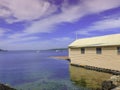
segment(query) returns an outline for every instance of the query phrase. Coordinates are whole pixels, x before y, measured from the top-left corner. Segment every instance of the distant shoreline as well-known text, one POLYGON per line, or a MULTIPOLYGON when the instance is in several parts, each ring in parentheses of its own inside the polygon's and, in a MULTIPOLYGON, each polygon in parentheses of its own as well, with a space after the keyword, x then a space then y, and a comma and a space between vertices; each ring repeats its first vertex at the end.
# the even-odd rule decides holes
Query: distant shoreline
POLYGON ((64 60, 66 60, 70 61, 69 57, 67 56, 52 56, 52 58, 64 60))
POLYGON ((0 52, 5 52, 9 50, 6 50, 0 49, 0 52))

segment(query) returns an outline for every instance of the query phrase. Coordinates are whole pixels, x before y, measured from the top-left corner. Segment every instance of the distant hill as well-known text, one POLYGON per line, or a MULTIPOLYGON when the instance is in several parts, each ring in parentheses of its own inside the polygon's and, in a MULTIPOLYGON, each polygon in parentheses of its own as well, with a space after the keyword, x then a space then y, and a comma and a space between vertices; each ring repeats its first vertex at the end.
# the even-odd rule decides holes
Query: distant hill
POLYGON ((68 48, 55 48, 53 49, 52 49, 40 50, 41 51, 59 51, 68 50, 68 48))
POLYGON ((54 49, 48 49, 51 50, 68 50, 68 48, 56 48, 54 49))
POLYGON ((3 51, 1 48, 0 51, 3 51))
POLYGON ((8 51, 6 50, 0 49, 0 51, 8 51))

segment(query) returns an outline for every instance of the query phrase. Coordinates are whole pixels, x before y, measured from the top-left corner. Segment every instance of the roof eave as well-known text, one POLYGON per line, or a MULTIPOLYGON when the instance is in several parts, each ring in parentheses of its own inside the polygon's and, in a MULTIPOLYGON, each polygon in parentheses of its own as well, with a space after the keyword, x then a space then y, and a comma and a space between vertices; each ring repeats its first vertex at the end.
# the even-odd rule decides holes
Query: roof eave
POLYGON ((76 48, 89 47, 101 47, 114 46, 120 46, 120 45, 98 45, 96 46, 67 46, 70 48, 76 48))

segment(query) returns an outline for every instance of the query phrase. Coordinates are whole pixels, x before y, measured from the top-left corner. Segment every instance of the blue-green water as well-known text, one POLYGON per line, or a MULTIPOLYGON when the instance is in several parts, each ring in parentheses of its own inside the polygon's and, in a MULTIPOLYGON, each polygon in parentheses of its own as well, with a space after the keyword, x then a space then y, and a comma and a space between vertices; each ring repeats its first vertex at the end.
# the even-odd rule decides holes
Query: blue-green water
POLYGON ((51 58, 49 57, 52 56, 61 56, 66 55, 69 53, 66 51, 57 52, 53 51, 42 51, 38 53, 35 51, 10 51, 6 52, 0 52, 0 82, 10 85, 13 87, 17 88, 19 90, 83 90, 83 88, 78 87, 74 85, 70 79, 69 66, 69 62, 64 60, 59 60, 51 58))

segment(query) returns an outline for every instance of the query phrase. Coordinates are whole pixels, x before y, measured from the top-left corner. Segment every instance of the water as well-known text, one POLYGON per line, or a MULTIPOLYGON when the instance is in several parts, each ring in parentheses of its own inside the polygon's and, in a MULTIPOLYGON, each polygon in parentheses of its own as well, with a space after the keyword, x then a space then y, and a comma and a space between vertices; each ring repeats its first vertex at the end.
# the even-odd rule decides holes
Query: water
MULTIPOLYGON (((55 59, 51 58, 51 56, 65 56, 69 53, 66 51, 57 52, 53 51, 40 51, 39 53, 35 51, 11 51, 7 52, 0 52, 0 82, 11 85, 11 86, 16 88, 18 90, 89 90, 90 88, 85 85, 79 84, 78 83, 81 79, 79 79, 81 76, 76 72, 74 72, 78 69, 72 66, 70 66, 68 61, 55 59), (78 78, 73 78, 77 76, 80 77, 78 78), (76 82, 77 81, 77 84, 76 82)), ((79 70, 79 73, 85 73, 81 71, 83 70, 79 70)), ((79 69, 81 68, 77 68, 79 69)), ((84 71, 86 71, 85 69, 84 71)), ((90 86, 92 86, 91 84, 90 86)))
POLYGON ((76 86, 80 86, 81 87, 82 86, 87 88, 91 88, 93 90, 97 90, 95 89, 99 90, 100 89, 101 90, 101 85, 103 81, 108 80, 109 80, 112 75, 107 73, 97 72, 98 71, 87 70, 83 68, 72 66, 70 65, 69 67, 71 80, 75 83, 76 86))

